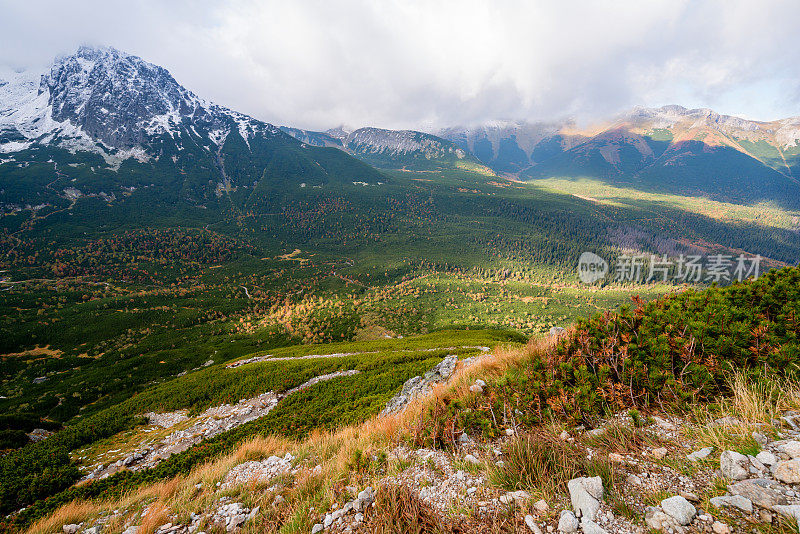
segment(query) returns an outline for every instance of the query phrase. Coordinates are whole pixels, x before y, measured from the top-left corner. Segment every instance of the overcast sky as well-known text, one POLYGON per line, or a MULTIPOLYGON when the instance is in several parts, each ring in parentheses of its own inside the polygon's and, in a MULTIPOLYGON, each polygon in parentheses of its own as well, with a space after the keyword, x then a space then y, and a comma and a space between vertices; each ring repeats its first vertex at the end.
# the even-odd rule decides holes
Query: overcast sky
POLYGON ((800 114, 800 48, 797 42, 800 2, 795 0, 721 1, 644 0, 624 1, 399 0, 155 1, 72 1, 0 0, 0 65, 38 67, 46 65, 58 54, 73 52, 81 44, 110 45, 168 68, 179 82, 202 97, 274 123, 321 129, 337 125, 427 128, 502 119, 548 120, 571 117, 587 123, 637 105, 655 106, 672 103, 765 120, 800 114))

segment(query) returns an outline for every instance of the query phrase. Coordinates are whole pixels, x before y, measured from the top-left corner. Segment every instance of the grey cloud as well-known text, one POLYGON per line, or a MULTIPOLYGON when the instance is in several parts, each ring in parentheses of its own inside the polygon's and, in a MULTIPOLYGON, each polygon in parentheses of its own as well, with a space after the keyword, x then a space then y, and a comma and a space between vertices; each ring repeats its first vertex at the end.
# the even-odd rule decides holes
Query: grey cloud
POLYGON ((481 122, 497 118, 541 120, 568 117, 590 120, 634 106, 673 103, 709 106, 728 113, 794 115, 800 76, 796 68, 800 55, 793 38, 800 15, 800 3, 778 0, 754 2, 720 1, 512 1, 332 0, 192 2, 186 0, 129 2, 112 1, 50 2, 0 0, 0 65, 46 65, 56 54, 71 52, 81 43, 108 44, 167 67, 181 83, 204 97, 271 122, 321 129, 338 124, 402 127, 439 126, 481 122), (764 96, 773 104, 732 110, 731 95, 757 85, 773 92, 764 96))

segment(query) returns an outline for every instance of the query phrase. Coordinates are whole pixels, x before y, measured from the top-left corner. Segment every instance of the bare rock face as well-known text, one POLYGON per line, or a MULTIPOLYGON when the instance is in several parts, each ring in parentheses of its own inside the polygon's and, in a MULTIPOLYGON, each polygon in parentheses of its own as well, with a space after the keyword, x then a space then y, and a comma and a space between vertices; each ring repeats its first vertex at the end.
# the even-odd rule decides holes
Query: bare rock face
POLYGON ((181 116, 198 118, 209 115, 200 99, 177 83, 167 70, 111 48, 98 48, 82 46, 74 55, 59 58, 42 80, 42 88, 48 90, 53 119, 59 122, 67 120, 82 128, 91 136, 102 141, 109 146, 128 147, 143 143, 147 135, 147 120, 152 117, 173 115, 177 121, 181 116))
POLYGON ((574 513, 568 510, 563 510, 560 515, 558 525, 558 531, 565 534, 569 534, 577 532, 579 527, 579 522, 574 513))
POLYGON ((168 428, 188 419, 187 410, 179 410, 173 412, 163 413, 149 412, 144 414, 148 421, 148 424, 159 426, 163 428, 168 428))
POLYGON ((728 491, 733 495, 745 498, 761 508, 772 509, 778 505, 785 505, 789 504, 787 497, 777 489, 780 486, 771 481, 763 479, 754 479, 739 482, 728 486, 728 491))
POLYGON ((724 496, 714 497, 710 499, 711 504, 718 508, 729 507, 737 508, 747 513, 752 513, 753 509, 753 505, 750 500, 740 495, 735 495, 731 496, 724 496))
POLYGON ((779 446, 778 449, 788 455, 793 459, 800 458, 800 441, 791 440, 779 446))
POLYGON ((358 154, 405 155, 414 154, 429 160, 442 158, 449 155, 462 160, 468 155, 465 151, 450 141, 422 132, 404 130, 398 131, 369 127, 359 129, 347 135, 344 141, 345 147, 358 154))
POLYGON ((593 521, 586 521, 581 524, 582 530, 584 534, 607 534, 606 530, 599 525, 593 521))
POLYGON ((698 461, 705 460, 713 451, 713 447, 705 447, 705 448, 695 451, 686 456, 687 460, 692 461, 698 461))
POLYGON ((768 451, 760 451, 755 458, 763 464, 767 466, 771 466, 775 464, 778 460, 776 456, 772 453, 768 451))
POLYGON ((532 515, 526 515, 524 519, 525 523, 531 533, 535 534, 542 534, 541 528, 536 524, 532 515))
POLYGON ((219 489, 226 490, 240 485, 252 483, 265 483, 282 474, 291 472, 292 468, 291 463, 293 459, 292 455, 288 453, 283 457, 273 456, 261 461, 251 461, 240 464, 230 470, 219 489))
POLYGON ((660 530, 670 527, 672 522, 670 517, 659 508, 658 507, 648 506, 645 515, 645 522, 648 527, 655 530, 660 530))
POLYGON ((54 433, 45 429, 39 428, 34 428, 30 433, 26 433, 31 442, 37 442, 46 439, 54 433))

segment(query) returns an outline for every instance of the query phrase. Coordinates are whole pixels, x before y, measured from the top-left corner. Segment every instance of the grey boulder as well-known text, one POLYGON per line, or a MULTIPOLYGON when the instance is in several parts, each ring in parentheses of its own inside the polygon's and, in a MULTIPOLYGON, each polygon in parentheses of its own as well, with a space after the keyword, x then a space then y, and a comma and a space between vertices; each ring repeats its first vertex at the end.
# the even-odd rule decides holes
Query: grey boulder
POLYGON ((661 507, 665 514, 669 516, 682 526, 688 525, 693 520, 697 513, 695 507, 687 500, 683 497, 679 496, 674 496, 661 501, 661 507))
POLYGON ((600 501, 603 497, 603 488, 602 479, 598 476, 594 477, 582 477, 570 480, 568 483, 568 488, 572 505, 576 515, 584 520, 594 520, 596 514, 600 507, 600 501))

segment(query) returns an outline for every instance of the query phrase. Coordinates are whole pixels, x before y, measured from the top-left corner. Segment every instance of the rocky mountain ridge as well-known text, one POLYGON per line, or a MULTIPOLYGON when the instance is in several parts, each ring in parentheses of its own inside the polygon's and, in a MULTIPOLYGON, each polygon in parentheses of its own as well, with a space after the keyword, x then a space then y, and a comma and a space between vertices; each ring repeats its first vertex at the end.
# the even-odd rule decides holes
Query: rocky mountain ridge
POLYGON ((481 163, 469 151, 448 140, 429 133, 411 130, 393 130, 371 127, 363 127, 350 132, 341 127, 320 132, 285 127, 280 128, 302 142, 317 146, 340 148, 366 162, 379 167, 393 168, 406 167, 424 167, 429 165, 458 166, 459 163, 476 165, 481 163))
POLYGON ((493 172, 511 175, 524 180, 555 177, 598 179, 643 190, 706 197, 726 202, 747 204, 764 201, 774 201, 795 209, 800 189, 800 118, 794 117, 766 122, 719 114, 709 109, 690 109, 673 105, 659 108, 638 107, 605 122, 583 127, 570 120, 552 122, 492 121, 480 125, 451 127, 430 133, 361 128, 349 133, 342 128, 321 132, 283 128, 292 135, 310 144, 340 148, 373 165, 386 168, 400 168, 426 161, 444 166, 458 166, 467 162, 485 166, 493 172))
MULTIPOLYGON (((14 154, 36 146, 100 154, 115 170, 124 161, 157 162, 168 156, 188 175, 187 167, 177 162, 190 153, 192 163, 207 157, 208 161, 190 174, 205 173, 204 167, 217 167, 215 193, 228 192, 258 180, 268 166, 294 175, 317 174, 322 183, 343 166, 325 160, 335 156, 318 150, 336 148, 378 168, 417 170, 456 168, 512 174, 526 180, 547 177, 587 177, 672 193, 698 195, 736 203, 775 201, 794 206, 800 193, 800 117, 762 123, 716 113, 711 110, 666 106, 657 109, 638 108, 597 126, 582 128, 570 121, 552 122, 494 121, 473 127, 452 127, 433 133, 365 127, 348 133, 343 127, 321 132, 274 126, 204 100, 179 84, 166 69, 111 48, 82 47, 74 54, 58 58, 45 73, 19 72, 0 78, 0 152, 14 154), (284 162, 278 165, 272 159, 277 153, 284 162), (249 152, 246 163, 238 155, 249 152), (239 169, 226 168, 234 160, 239 169)), ((362 166, 339 178, 347 181, 370 183, 386 180, 362 166)))
POLYGON ((166 69, 109 47, 101 48, 81 46, 75 54, 59 57, 45 73, 21 72, 0 83, 0 141, 0 151, 8 152, 33 144, 54 144, 77 150, 96 151, 99 144, 108 151, 140 148, 145 153, 155 137, 166 135, 174 139, 184 136, 199 137, 221 147, 231 129, 236 129, 245 141, 256 134, 276 137, 280 133, 275 127, 204 100, 179 84, 166 69), (8 141, 17 141, 9 146, 8 141))
POLYGON ((710 109, 689 109, 679 105, 669 105, 658 108, 637 107, 614 118, 580 128, 573 120, 550 122, 507 121, 492 121, 472 126, 449 127, 436 132, 439 136, 452 141, 468 150, 494 169, 510 172, 519 171, 542 162, 552 156, 598 139, 608 138, 613 132, 627 132, 629 137, 646 136, 670 136, 673 143, 690 140, 701 140, 712 146, 723 145, 748 153, 748 148, 743 147, 739 141, 762 142, 780 151, 794 152, 800 138, 800 116, 772 121, 756 121, 717 113, 710 109))

